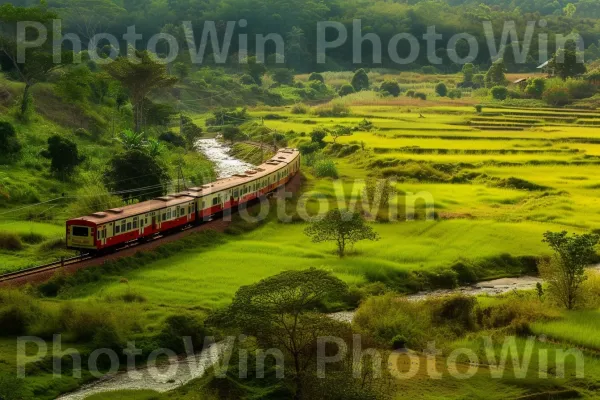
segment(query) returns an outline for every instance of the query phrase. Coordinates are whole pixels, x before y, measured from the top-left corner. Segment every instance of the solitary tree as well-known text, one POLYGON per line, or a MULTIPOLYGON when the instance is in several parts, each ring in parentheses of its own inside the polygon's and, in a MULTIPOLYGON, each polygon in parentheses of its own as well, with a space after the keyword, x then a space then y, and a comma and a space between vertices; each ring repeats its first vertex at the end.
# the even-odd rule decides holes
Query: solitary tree
POLYGON ((48 148, 42 151, 42 156, 51 160, 51 172, 55 173, 63 180, 72 175, 76 167, 85 159, 79 154, 77 146, 75 143, 68 139, 58 135, 53 135, 47 140, 48 148))
POLYGON ((329 133, 330 135, 333 139, 333 143, 336 143, 337 139, 341 136, 347 136, 352 135, 352 130, 348 127, 339 125, 333 128, 329 133))
POLYGON ((362 69, 357 70, 353 77, 352 81, 351 83, 355 91, 367 90, 369 87, 369 79, 367 74, 364 69, 360 68, 362 69))
POLYGON ((346 210, 335 209, 328 212, 324 218, 314 221, 305 230, 305 234, 311 238, 313 242, 317 243, 327 241, 331 241, 336 242, 338 257, 344 257, 347 246, 362 240, 370 240, 374 241, 379 240, 379 235, 366 223, 364 219, 359 213, 346 210))
POLYGON ((463 76, 463 82, 466 83, 473 83, 473 79, 475 72, 475 68, 473 64, 471 63, 467 63, 463 66, 462 70, 463 76))
POLYGON ((113 62, 104 66, 107 73, 117 80, 129 91, 134 109, 134 116, 135 130, 140 132, 144 115, 144 99, 152 90, 171 86, 177 81, 177 77, 169 76, 165 66, 154 60, 151 54, 146 51, 136 51, 135 53, 140 61, 136 62, 126 57, 120 57, 113 62))
POLYGON ((435 88, 436 93, 441 97, 445 97, 447 95, 448 91, 447 86, 442 82, 441 82, 437 84, 435 88))
POLYGON ((491 88, 495 86, 504 86, 508 83, 505 75, 506 71, 506 67, 504 61, 500 59, 493 63, 485 75, 485 81, 486 87, 491 88))
POLYGON ((570 77, 573 77, 585 74, 588 70, 582 60, 579 60, 576 49, 572 48, 567 48, 563 49, 560 49, 551 60, 549 64, 549 67, 554 70, 557 75, 564 80, 570 77))
POLYGON ((574 234, 569 237, 566 231, 560 232, 546 232, 544 235, 544 242, 547 243, 554 252, 553 258, 541 261, 539 269, 543 279, 548 283, 550 292, 562 306, 570 310, 576 306, 580 293, 581 285, 586 280, 585 271, 586 266, 590 264, 595 254, 594 248, 600 239, 599 235, 591 234, 584 234, 582 235, 574 234))
POLYGON ((181 134, 186 141, 188 148, 193 148, 196 143, 202 136, 203 132, 202 128, 197 125, 193 122, 191 118, 182 115, 180 116, 181 128, 181 134))
MULTIPOLYGON (((327 300, 337 300, 347 292, 347 285, 327 271, 312 268, 307 270, 283 272, 252 285, 241 287, 237 292, 223 320, 249 334, 255 336, 262 348, 274 348, 282 350, 286 357, 286 363, 290 364, 294 399, 303 399, 303 386, 307 372, 313 365, 317 339, 321 336, 334 335, 339 324, 323 314, 314 311, 318 305, 327 300)), ((286 368, 286 378, 289 370, 286 368)))

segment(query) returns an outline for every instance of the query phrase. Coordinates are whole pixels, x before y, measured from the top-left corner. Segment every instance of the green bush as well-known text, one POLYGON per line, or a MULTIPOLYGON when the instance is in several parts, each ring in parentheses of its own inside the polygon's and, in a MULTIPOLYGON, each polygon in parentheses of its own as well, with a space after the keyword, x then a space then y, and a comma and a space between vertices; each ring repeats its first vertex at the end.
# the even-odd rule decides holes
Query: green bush
POLYGON ((27 329, 33 317, 24 307, 17 305, 13 305, 5 308, 0 308, 0 334, 7 336, 17 336, 27 334, 27 329))
POLYGON ((425 100, 427 99, 427 95, 425 93, 421 92, 415 92, 414 95, 414 97, 419 99, 421 100, 425 100))
POLYGON ((21 145, 17 139, 16 132, 13 126, 10 122, 4 121, 0 121, 0 162, 10 161, 16 157, 20 153, 21 149, 21 145))
POLYGON ((330 159, 323 159, 316 162, 314 166, 315 174, 317 177, 324 178, 326 177, 331 178, 338 178, 339 176, 335 163, 330 159))
POLYGON ((369 79, 367 74, 365 70, 361 68, 360 69, 356 71, 352 79, 352 80, 351 84, 355 91, 359 91, 366 90, 369 88, 369 79))
POLYGON ((203 322, 197 316, 191 314, 171 315, 164 321, 164 326, 158 337, 160 346, 174 351, 180 355, 186 351, 184 342, 184 338, 190 338, 195 351, 197 351, 202 348, 205 335, 205 330, 203 322))
POLYGON ((308 113, 310 109, 306 104, 302 103, 297 103, 292 106, 291 111, 292 114, 306 114, 308 113))
POLYGON ((401 92, 401 88, 400 87, 396 81, 387 80, 382 83, 380 89, 383 92, 395 97, 398 97, 401 92))
POLYGON ((244 84, 245 85, 252 85, 256 84, 256 83, 253 77, 248 74, 245 74, 240 77, 240 83, 244 84))
POLYGON ((537 99, 541 99, 542 96, 545 89, 546 84, 546 80, 542 78, 533 78, 535 79, 530 79, 525 89, 525 93, 531 97, 537 99))
POLYGON ((462 91, 458 89, 453 89, 448 92, 448 97, 452 99, 458 99, 462 98, 462 91))
POLYGON ((499 101, 505 100, 508 96, 508 90, 506 87, 502 86, 494 86, 491 90, 492 97, 497 100, 501 100, 499 101))
POLYGON ((397 335, 395 336, 394 336, 391 342, 391 346, 393 350, 398 350, 405 349, 406 347, 407 340, 405 336, 403 335, 397 335))
POLYGON ((354 93, 355 91, 352 85, 348 84, 343 84, 345 85, 342 85, 338 92, 339 95, 343 97, 344 96, 354 93))
POLYGON ((20 237, 22 241, 23 242, 32 245, 38 244, 43 242, 46 238, 44 236, 38 233, 31 231, 32 232, 21 234, 20 233, 20 237))
POLYGON ((415 91, 413 90, 409 90, 406 92, 406 96, 409 97, 415 97, 415 91))
POLYGON ((335 101, 324 105, 316 107, 312 110, 314 114, 320 117, 344 117, 350 115, 350 109, 344 104, 340 102, 335 102, 335 101))
POLYGON ((441 82, 436 85, 435 89, 436 95, 437 93, 440 97, 444 97, 447 95, 448 91, 447 86, 443 83, 441 82))
POLYGON ((325 81, 323 77, 320 73, 312 72, 314 73, 311 73, 308 79, 310 81, 318 81, 322 83, 325 83, 325 81))
POLYGON ((553 87, 544 91, 542 98, 547 104, 554 106, 563 106, 569 104, 571 101, 570 93, 568 88, 562 87, 553 87))
POLYGON ((576 79, 569 79, 566 83, 567 88, 569 92, 570 97, 574 99, 583 99, 592 97, 597 91, 596 87, 592 84, 584 80, 576 79))
POLYGON ((270 74, 274 81, 279 84, 284 85, 292 86, 294 83, 294 71, 290 69, 284 68, 278 68, 271 71, 270 70, 270 74))
POLYGON ((17 234, 4 232, 0 232, 0 249, 4 250, 13 251, 18 251, 24 249, 20 238, 17 234))
POLYGON ((483 105, 479 104, 475 106, 476 111, 477 113, 481 113, 483 110, 483 105))
POLYGON ((460 335, 475 329, 477 325, 476 321, 475 310, 477 303, 475 297, 458 294, 438 299, 434 299, 429 301, 432 309, 433 321, 435 325, 448 325, 452 327, 455 334, 460 335))
POLYGON ((176 147, 185 147, 186 143, 185 139, 181 136, 173 132, 167 132, 163 133, 159 136, 159 140, 166 142, 176 147))

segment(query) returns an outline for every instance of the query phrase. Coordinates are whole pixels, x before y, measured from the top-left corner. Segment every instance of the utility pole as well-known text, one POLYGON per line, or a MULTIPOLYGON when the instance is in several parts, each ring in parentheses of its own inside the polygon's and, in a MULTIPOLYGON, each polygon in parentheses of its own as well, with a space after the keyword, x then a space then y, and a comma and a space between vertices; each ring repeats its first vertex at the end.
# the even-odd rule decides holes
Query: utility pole
POLYGON ((178 163, 178 169, 177 186, 177 190, 178 194, 182 190, 180 184, 180 180, 183 184, 183 190, 187 190, 187 186, 184 174, 182 168, 182 160, 180 159, 178 163))

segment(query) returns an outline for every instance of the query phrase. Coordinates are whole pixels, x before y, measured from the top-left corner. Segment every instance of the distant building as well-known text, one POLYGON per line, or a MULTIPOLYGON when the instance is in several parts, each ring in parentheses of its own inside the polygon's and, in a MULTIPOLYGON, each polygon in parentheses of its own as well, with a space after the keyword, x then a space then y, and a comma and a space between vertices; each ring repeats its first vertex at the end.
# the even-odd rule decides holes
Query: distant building
POLYGON ((529 78, 520 78, 513 82, 513 84, 517 85, 522 89, 523 89, 527 86, 529 78))
POLYGON ((548 77, 553 77, 556 75, 555 70, 554 68, 550 66, 550 60, 547 61, 537 67, 537 69, 541 70, 543 72, 541 73, 546 73, 548 77))

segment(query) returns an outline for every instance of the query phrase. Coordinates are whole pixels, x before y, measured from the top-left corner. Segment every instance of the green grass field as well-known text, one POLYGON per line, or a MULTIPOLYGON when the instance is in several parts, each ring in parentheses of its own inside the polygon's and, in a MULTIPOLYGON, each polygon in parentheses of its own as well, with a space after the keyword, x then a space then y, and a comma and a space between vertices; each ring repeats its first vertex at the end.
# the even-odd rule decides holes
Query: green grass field
MULTIPOLYGON (((200 311, 227 306, 238 288, 285 270, 315 267, 329 270, 354 287, 381 281, 397 290, 415 290, 404 282, 410 274, 432 273, 460 262, 482 266, 481 280, 521 274, 521 268, 507 265, 506 257, 539 256, 549 252, 541 237, 545 231, 585 232, 600 228, 600 177, 597 172, 600 161, 600 136, 596 129, 577 125, 576 121, 560 122, 562 112, 537 109, 533 116, 515 109, 484 108, 485 115, 479 117, 472 106, 351 105, 352 116, 345 118, 319 118, 312 114, 294 115, 287 108, 276 112, 288 119, 264 121, 267 127, 282 132, 295 131, 289 145, 294 146, 309 139, 310 132, 317 127, 333 128, 340 124, 355 129, 366 117, 374 126, 370 132, 357 131, 337 139, 337 147, 355 147, 348 155, 338 156, 332 145, 325 149, 336 165, 341 179, 315 178, 309 166, 304 166, 306 181, 299 204, 306 204, 306 215, 314 215, 320 202, 345 207, 360 197, 364 178, 396 175, 399 199, 391 203, 401 209, 408 203, 404 195, 412 193, 424 199, 432 199, 437 221, 416 220, 372 223, 381 238, 379 242, 359 242, 344 259, 337 258, 332 243, 314 244, 304 235, 305 222, 281 223, 273 219, 251 230, 206 237, 207 243, 188 247, 175 254, 152 260, 137 258, 125 261, 137 267, 103 270, 101 276, 61 291, 56 301, 94 302, 117 297, 126 289, 140 294, 146 301, 136 309, 145 329, 157 329, 166 316, 185 311, 200 311), (525 182, 522 188, 506 185, 512 178, 525 182)), ((418 379, 402 385, 402 396, 429 399, 522 396, 534 393, 547 384, 534 379, 516 383, 510 380, 495 381, 480 375, 469 381, 418 379)), ((0 220, 0 231, 24 237, 33 232, 41 236, 38 243, 26 243, 21 251, 0 250, 0 273, 45 261, 49 253, 44 250, 64 233, 61 221, 27 222, 24 213, 0 220)), ((558 342, 598 349, 600 344, 596 338, 598 311, 565 313, 562 319, 532 325, 535 334, 544 334, 558 342)), ((111 394, 110 398, 136 399, 167 398, 151 392, 124 392, 111 394)), ((52 189, 41 185, 37 187, 38 201, 46 200, 53 192, 69 189, 69 185, 52 189)), ((12 355, 11 344, 0 342, 0 356, 12 355)), ((252 146, 241 145, 239 151, 246 157, 252 156, 252 146)), ((259 118, 275 111, 253 110, 250 115, 259 118)), ((592 374, 600 370, 597 361, 589 357, 592 374)), ((563 388, 564 381, 552 382, 546 389, 563 388)), ((39 375, 40 387, 48 384, 47 375, 39 375)), ((586 112, 586 122, 595 121, 598 116, 586 112)), ((207 115, 198 115, 195 121, 202 123, 207 115)), ((179 392, 171 398, 187 398, 179 392)), ((475 342, 466 345, 477 349, 475 342)))

